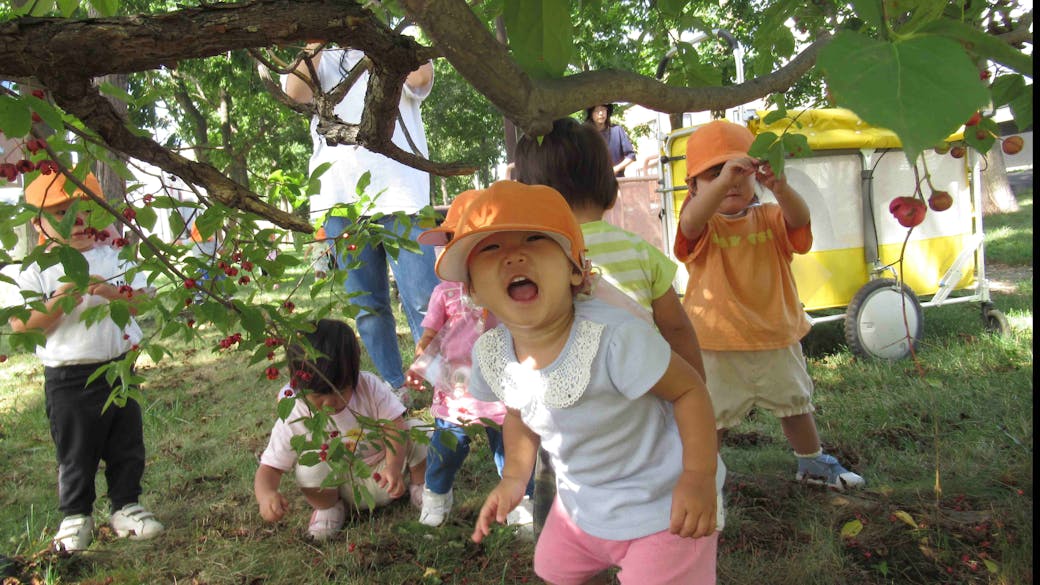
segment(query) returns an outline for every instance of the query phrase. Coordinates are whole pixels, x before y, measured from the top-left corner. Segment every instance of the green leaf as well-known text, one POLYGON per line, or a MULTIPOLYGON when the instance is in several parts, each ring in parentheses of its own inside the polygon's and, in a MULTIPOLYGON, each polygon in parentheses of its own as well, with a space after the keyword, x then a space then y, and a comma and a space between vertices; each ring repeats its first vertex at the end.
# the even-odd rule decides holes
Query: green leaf
POLYGON ((976 126, 966 127, 964 131, 964 142, 981 153, 986 153, 993 145, 995 141, 995 134, 999 134, 999 130, 991 118, 983 117, 976 126))
POLYGON ((923 26, 920 32, 926 32, 944 36, 964 44, 970 51, 979 56, 1004 65, 1020 73, 1028 75, 1033 75, 1033 57, 1023 53, 999 38, 985 33, 963 22, 947 19, 940 19, 923 26))
POLYGON ((537 78, 558 78, 563 76, 569 63, 573 50, 573 33, 570 12, 570 2, 559 0, 506 0, 503 14, 508 34, 510 49, 520 66, 531 76, 537 78))
POLYGON ((291 413, 295 405, 295 399, 291 398, 281 398, 277 405, 277 413, 280 420, 286 420, 291 413))
POLYGON ((802 134, 797 134, 786 132, 782 135, 782 142, 786 153, 797 158, 807 157, 812 152, 806 136, 802 134))
POLYGON ((124 327, 129 323, 130 317, 129 307, 125 301, 113 301, 109 303, 109 313, 113 322, 122 329, 124 327))
POLYGON ((87 262, 81 253, 73 248, 68 246, 61 246, 58 250, 60 261, 64 269, 65 275, 67 277, 78 286, 83 287, 87 285, 89 278, 89 267, 87 262))
POLYGON ((151 360, 155 363, 159 363, 164 356, 165 351, 163 346, 156 344, 150 344, 145 349, 151 360))
POLYGON ((772 132, 764 132, 757 135, 748 151, 748 155, 755 158, 766 158, 770 148, 778 139, 778 136, 772 132))
POLYGON ((245 330, 252 335, 259 336, 263 331, 266 324, 262 312, 252 306, 239 302, 235 303, 240 312, 242 325, 245 330))
POLYGON ((830 90, 837 103, 852 110, 865 121, 877 127, 891 130, 899 136, 909 160, 914 160, 925 149, 947 137, 975 112, 989 103, 989 92, 979 78, 976 67, 958 43, 947 38, 931 35, 917 36, 894 42, 876 41, 858 33, 844 31, 822 50, 818 62, 825 73, 830 90))
POLYGON ((90 4, 103 16, 114 16, 117 12, 120 4, 119 0, 89 0, 90 4))
POLYGON ((157 220, 157 215, 155 210, 149 206, 143 206, 141 207, 134 208, 136 212, 136 220, 139 225, 149 231, 153 230, 157 220))
POLYGON ((5 135, 12 138, 18 138, 24 136, 29 133, 32 124, 30 111, 25 101, 13 98, 6 95, 0 95, 0 126, 4 131, 5 135))
POLYGON ((1009 105, 1015 120, 1016 125, 1021 132, 1027 128, 1031 127, 1033 122, 1033 107, 1032 96, 1033 98, 1032 84, 1026 86, 1026 91, 1021 95, 1012 99, 1009 105))
MULTIPOLYGON (((48 126, 57 131, 62 130, 65 126, 63 119, 63 114, 61 110, 47 100, 40 99, 30 94, 26 96, 27 102, 32 111, 36 112, 48 126)), ((52 146, 56 146, 52 140, 48 140, 52 142, 52 146)))
POLYGON ((81 0, 57 0, 58 7, 63 17, 68 18, 72 15, 79 6, 81 0))
POLYGON ((19 6, 15 6, 13 11, 16 16, 27 15, 40 17, 48 15, 53 10, 54 4, 54 0, 42 0, 34 2, 24 2, 19 6))
POLYGON ((842 538, 850 539, 856 537, 863 529, 863 525, 861 521, 857 519, 854 519, 844 524, 840 532, 842 538))
POLYGON ((115 98, 127 104, 136 105, 136 99, 124 89, 106 81, 100 84, 98 88, 102 94, 115 98))
POLYGON ((1004 75, 996 77, 990 87, 992 106, 996 108, 1009 104, 1012 100, 1021 95, 1025 91, 1026 87, 1025 81, 1022 75, 1016 74, 1004 75))
POLYGON ((682 14, 689 0, 659 0, 657 3, 658 8, 667 16, 676 17, 682 14))
POLYGON ((988 558, 985 559, 983 559, 983 563, 986 567, 989 572, 993 574, 999 574, 999 565, 994 561, 988 558))
POLYGON ((214 235, 223 222, 224 214, 223 210, 214 205, 206 209, 195 219, 195 225, 203 238, 207 239, 214 235))
POLYGON ((855 12, 862 20, 874 27, 879 31, 884 31, 883 12, 881 0, 852 0, 852 4, 855 12))

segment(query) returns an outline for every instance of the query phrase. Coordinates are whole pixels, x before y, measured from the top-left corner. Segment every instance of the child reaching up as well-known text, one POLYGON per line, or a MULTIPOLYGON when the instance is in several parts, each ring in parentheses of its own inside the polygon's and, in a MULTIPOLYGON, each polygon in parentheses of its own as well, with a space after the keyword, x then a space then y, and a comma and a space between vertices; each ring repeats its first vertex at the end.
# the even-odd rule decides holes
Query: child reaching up
POLYGON ((536 574, 550 583, 584 583, 610 566, 620 566, 622 583, 656 584, 715 583, 717 458, 710 401, 700 376, 646 323, 626 311, 594 299, 575 301, 587 279, 581 230, 563 197, 552 188, 499 180, 469 204, 436 267, 441 279, 467 283, 472 297, 495 315, 502 324, 481 336, 474 348, 469 390, 478 399, 504 402, 508 410, 503 425, 506 459, 502 477, 481 508, 472 538, 479 543, 523 498, 540 444, 550 454, 557 476, 558 495, 537 544, 534 562, 536 574))
POLYGON ((373 374, 360 371, 360 347, 353 329, 341 321, 323 319, 317 322, 315 330, 304 335, 319 357, 310 357, 301 344, 290 344, 287 349, 295 386, 287 385, 281 392, 282 399, 295 399, 296 403, 288 417, 276 421, 267 447, 261 456, 254 482, 255 494, 261 515, 267 522, 277 522, 283 518, 289 507, 288 501, 278 490, 282 476, 286 471, 295 470, 296 481, 313 510, 308 528, 309 535, 316 540, 326 540, 335 536, 346 521, 345 501, 355 507, 366 506, 364 498, 359 502, 355 497, 355 489, 368 491, 377 506, 385 505, 409 491, 413 505, 420 506, 425 471, 426 447, 406 439, 406 434, 413 423, 402 418, 405 409, 386 383, 373 374), (319 454, 321 461, 312 467, 300 464, 291 443, 294 437, 303 436, 310 440, 312 436, 305 423, 314 410, 326 410, 329 415, 329 435, 331 441, 343 441, 353 453, 372 469, 370 478, 349 477, 347 482, 337 488, 322 488, 322 483, 332 470, 324 455, 331 450, 324 445, 319 454), (390 422, 383 427, 385 443, 373 443, 363 438, 373 429, 362 429, 359 417, 390 422))
POLYGON ((690 275, 683 304, 701 338, 707 385, 711 393, 720 442, 724 429, 739 424, 755 405, 767 409, 780 418, 782 428, 798 460, 796 479, 840 489, 863 486, 864 478, 846 469, 832 456, 822 452, 811 401, 813 387, 799 341, 811 329, 802 309, 791 268, 793 253, 805 254, 812 245, 809 209, 800 195, 789 186, 784 177, 775 175, 767 164, 747 156, 754 137, 748 129, 727 121, 714 121, 695 131, 687 140, 687 184, 690 192, 682 208, 674 249, 676 257, 684 262, 690 275), (755 193, 754 180, 774 193, 778 204, 759 204, 755 193))
MULTIPOLYGON (((423 333, 416 347, 417 364, 428 364, 423 372, 434 388, 431 409, 435 426, 428 451, 422 510, 419 521, 430 526, 439 526, 446 520, 453 506, 453 486, 456 475, 469 453, 471 440, 464 427, 467 423, 483 425, 500 477, 505 458, 501 429, 485 425, 481 419, 490 420, 501 426, 506 412, 503 403, 478 401, 467 391, 473 345, 480 334, 497 323, 487 310, 475 305, 467 293, 465 283, 443 281, 434 288, 423 323, 423 333), (444 434, 454 435, 454 442, 441 439, 444 434)), ((450 240, 461 212, 480 191, 470 190, 458 195, 452 203, 440 227, 425 231, 416 238, 420 244, 442 246, 450 240)), ((414 370, 408 372, 409 383, 414 386, 418 373, 414 370)), ((533 483, 526 495, 533 493, 533 483)), ((517 523, 527 519, 517 517, 517 523)))

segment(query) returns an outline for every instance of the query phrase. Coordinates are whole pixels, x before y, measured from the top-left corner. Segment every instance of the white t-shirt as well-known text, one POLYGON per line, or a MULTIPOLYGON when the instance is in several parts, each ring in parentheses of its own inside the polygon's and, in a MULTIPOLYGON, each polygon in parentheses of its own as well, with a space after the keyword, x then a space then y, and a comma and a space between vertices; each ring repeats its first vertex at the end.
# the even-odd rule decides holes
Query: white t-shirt
MULTIPOLYGON (((108 303, 107 299, 98 295, 83 294, 81 303, 69 314, 64 315, 47 335, 46 345, 37 347, 36 354, 44 365, 52 367, 67 365, 97 363, 111 360, 126 352, 142 339, 142 331, 132 317, 125 328, 121 328, 108 318, 88 326, 80 317, 88 308, 108 303)), ((81 253, 89 265, 89 274, 99 276, 114 286, 129 285, 136 289, 146 287, 145 275, 138 273, 128 283, 126 272, 135 265, 118 258, 119 251, 107 245, 93 248, 81 253)), ((10 287, 4 301, 5 306, 24 305, 25 301, 19 290, 41 293, 48 299, 64 284, 57 279, 65 275, 62 264, 57 264, 43 270, 34 262, 15 275, 18 287, 10 287)))
MULTIPOLYGON (((403 415, 405 408, 393 394, 389 385, 374 374, 361 371, 358 384, 345 409, 329 417, 333 426, 327 430, 339 432, 338 440, 357 443, 356 453, 371 467, 383 459, 384 452, 366 441, 360 441, 359 424, 355 414, 374 419, 393 420, 403 415)), ((304 419, 311 416, 311 410, 305 399, 298 398, 290 415, 284 420, 278 419, 274 424, 268 445, 260 458, 260 463, 283 471, 292 471, 299 456, 290 443, 293 436, 302 435, 310 439, 311 435, 304 423, 304 419)), ((290 389, 288 385, 279 392, 280 399, 285 399, 285 391, 290 389)))
MULTIPOLYGON (((342 145, 328 146, 324 138, 316 132, 317 118, 311 120, 313 150, 308 171, 313 172, 320 164, 334 163, 320 178, 322 191, 310 199, 312 217, 322 216, 336 203, 352 203, 358 199, 356 188, 359 179, 366 171, 370 171, 371 181, 365 192, 372 198, 381 192, 369 214, 398 212, 413 213, 430 204, 430 187, 428 174, 357 146, 342 145)), ((420 111, 420 103, 430 94, 432 83, 418 92, 404 84, 399 107, 401 117, 420 156, 428 158, 429 154, 425 130, 420 111)), ((363 52, 353 49, 332 49, 323 51, 316 70, 323 89, 327 92, 340 82, 363 56, 363 52)), ((369 72, 364 72, 333 111, 345 123, 359 123, 369 80, 369 72)), ((398 121, 392 139, 393 143, 408 152, 414 153, 398 121)))
POLYGON ((567 344, 553 363, 540 370, 532 370, 517 362, 511 336, 503 325, 487 332, 475 343, 469 391, 481 400, 502 400, 508 407, 519 410, 523 422, 541 438, 541 446, 550 454, 557 478, 558 496, 570 518, 586 533, 609 540, 630 540, 665 530, 669 525, 671 494, 682 468, 682 447, 671 404, 647 392, 663 377, 672 355, 669 345, 649 324, 621 309, 595 299, 575 302, 576 315, 567 344))

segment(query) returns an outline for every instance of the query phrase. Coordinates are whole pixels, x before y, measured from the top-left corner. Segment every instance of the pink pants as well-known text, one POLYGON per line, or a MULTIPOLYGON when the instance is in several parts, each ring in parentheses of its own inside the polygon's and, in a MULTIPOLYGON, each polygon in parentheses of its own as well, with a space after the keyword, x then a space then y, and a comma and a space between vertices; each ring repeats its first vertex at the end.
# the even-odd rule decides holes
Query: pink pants
POLYGON ((605 540, 586 533, 573 523, 557 499, 553 504, 536 546, 534 564, 536 574, 552 585, 580 585, 602 571, 614 566, 621 567, 617 577, 622 585, 714 585, 716 581, 717 534, 697 539, 683 538, 665 531, 626 541, 605 540))

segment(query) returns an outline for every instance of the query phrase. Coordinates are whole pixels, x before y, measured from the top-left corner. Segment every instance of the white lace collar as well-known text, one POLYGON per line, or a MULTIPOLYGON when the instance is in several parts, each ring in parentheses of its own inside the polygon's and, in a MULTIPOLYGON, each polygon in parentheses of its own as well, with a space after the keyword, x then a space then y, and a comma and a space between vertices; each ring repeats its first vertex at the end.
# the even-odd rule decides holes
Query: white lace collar
POLYGON ((535 371, 517 362, 507 330, 497 328, 489 331, 477 340, 475 354, 484 378, 497 397, 509 407, 523 411, 540 402, 550 408, 565 408, 575 404, 585 391, 591 377, 591 366, 597 352, 604 325, 585 320, 579 320, 560 357, 546 368, 535 371))

